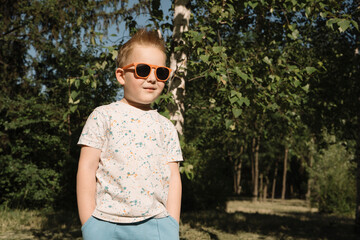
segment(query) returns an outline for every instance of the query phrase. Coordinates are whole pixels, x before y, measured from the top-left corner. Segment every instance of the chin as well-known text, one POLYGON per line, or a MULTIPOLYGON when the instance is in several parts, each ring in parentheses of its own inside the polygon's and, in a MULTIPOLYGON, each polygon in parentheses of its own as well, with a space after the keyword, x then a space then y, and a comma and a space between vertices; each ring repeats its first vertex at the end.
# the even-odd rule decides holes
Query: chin
POLYGON ((152 104, 156 99, 152 100, 148 100, 140 101, 133 101, 139 104, 146 105, 152 104))

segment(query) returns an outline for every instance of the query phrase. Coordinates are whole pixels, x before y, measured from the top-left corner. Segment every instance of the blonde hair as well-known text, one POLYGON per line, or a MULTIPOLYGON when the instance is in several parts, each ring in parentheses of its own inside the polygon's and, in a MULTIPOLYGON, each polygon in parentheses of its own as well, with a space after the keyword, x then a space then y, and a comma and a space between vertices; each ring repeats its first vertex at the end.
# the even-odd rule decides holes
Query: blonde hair
POLYGON ((165 54, 166 51, 165 44, 164 40, 159 36, 158 32, 154 31, 149 31, 145 29, 141 29, 136 32, 136 34, 132 36, 130 40, 120 47, 116 61, 116 64, 118 68, 124 66, 128 57, 129 57, 132 51, 136 45, 148 46, 152 46, 157 48, 163 52, 165 54))

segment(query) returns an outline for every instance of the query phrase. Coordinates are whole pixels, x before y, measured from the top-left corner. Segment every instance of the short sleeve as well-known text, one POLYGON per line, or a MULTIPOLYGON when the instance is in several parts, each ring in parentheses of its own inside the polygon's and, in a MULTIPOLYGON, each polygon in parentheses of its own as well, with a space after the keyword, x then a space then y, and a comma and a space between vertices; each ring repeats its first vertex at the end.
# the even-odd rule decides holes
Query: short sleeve
POLYGON ((101 150, 106 140, 106 134, 108 130, 108 128, 106 118, 98 109, 95 109, 90 115, 87 120, 85 125, 80 136, 79 140, 77 144, 80 145, 84 145, 92 147, 101 150))
POLYGON ((180 144, 178 134, 176 129, 172 123, 168 124, 170 125, 169 133, 166 135, 165 140, 167 146, 168 158, 168 162, 178 162, 183 161, 183 158, 180 144))

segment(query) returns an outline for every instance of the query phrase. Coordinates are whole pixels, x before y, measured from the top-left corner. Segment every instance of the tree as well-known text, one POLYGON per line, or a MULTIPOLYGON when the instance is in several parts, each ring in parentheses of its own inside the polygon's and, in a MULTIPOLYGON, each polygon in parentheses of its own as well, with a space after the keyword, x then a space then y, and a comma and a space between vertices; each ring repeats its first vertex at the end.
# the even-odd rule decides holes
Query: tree
POLYGON ((310 83, 310 92, 308 105, 306 105, 306 110, 308 114, 304 114, 304 119, 316 134, 320 135, 318 130, 323 126, 327 128, 329 132, 335 133, 339 138, 347 141, 352 140, 356 142, 354 161, 357 162, 357 185, 356 216, 356 224, 358 231, 360 228, 360 177, 359 125, 359 101, 360 89, 357 80, 359 77, 359 56, 357 53, 359 38, 358 23, 350 19, 356 19, 359 13, 355 2, 346 2, 341 5, 346 13, 349 14, 350 20, 344 19, 334 19, 326 21, 322 19, 318 21, 316 29, 313 29, 313 33, 312 51, 308 53, 312 55, 312 59, 316 59, 319 63, 318 71, 310 83), (338 31, 329 31, 329 27, 338 27, 338 31))
MULTIPOLYGON (((0 161, 2 202, 27 201, 28 206, 55 202, 54 191, 67 191, 62 182, 76 166, 78 154, 76 144, 77 137, 90 111, 96 106, 113 100, 117 89, 112 78, 117 46, 104 46, 103 39, 108 25, 124 19, 130 35, 137 29, 136 15, 149 13, 149 25, 165 33, 174 32, 164 37, 173 38, 170 50, 177 66, 173 67, 175 74, 169 86, 174 98, 173 104, 169 104, 169 94, 164 94, 156 104, 165 116, 165 104, 184 136, 182 144, 186 161, 181 169, 187 169, 184 176, 185 208, 191 208, 193 203, 204 208, 211 206, 223 206, 227 196, 231 194, 265 198, 272 179, 272 196, 303 196, 309 188, 316 189, 318 181, 313 181, 304 170, 319 164, 315 150, 326 149, 321 132, 325 128, 344 142, 355 142, 359 145, 359 87, 357 83, 359 72, 357 6, 354 1, 276 1, 260 0, 254 1, 214 0, 175 1, 173 27, 162 21, 164 14, 160 8, 160 1, 139 1, 134 4, 109 0, 80 2, 76 1, 19 1, 8 2, 1 12, 0 59, 1 90, 4 94, 0 96, 0 126, 1 150, 0 161), (178 16, 175 6, 186 6, 186 14, 178 16), (38 192, 36 201, 28 195, 38 192), (286 179, 281 189, 275 185, 286 179), (32 180, 27 182, 18 172, 32 180), (186 97, 183 85, 186 77, 186 97), (70 170, 65 164, 73 166, 70 170)), ((360 165, 359 146, 355 157, 360 165)), ((358 200, 356 211, 360 213, 358 200)))
POLYGON ((185 78, 187 74, 187 56, 181 46, 185 44, 183 37, 184 33, 188 32, 190 16, 189 0, 176 0, 174 4, 174 17, 173 24, 172 51, 170 59, 170 67, 175 70, 174 76, 170 79, 169 84, 169 90, 172 94, 173 98, 173 102, 169 103, 168 106, 170 114, 170 119, 175 121, 175 126, 179 134, 183 135, 184 115, 185 109, 184 105, 185 91, 185 78))
POLYGON ((88 43, 96 43, 96 36, 102 37, 95 31, 113 21, 124 13, 124 9, 110 13, 104 11, 103 6, 119 7, 116 1, 45 1, 19 1, 4 1, 1 13, 0 40, 1 44, 0 61, 0 74, 1 90, 4 94, 0 96, 0 109, 1 121, 0 134, 2 141, 0 147, 2 152, 0 157, 2 181, 0 183, 1 194, 0 202, 14 206, 35 207, 54 206, 55 202, 60 204, 59 198, 69 196, 72 200, 75 195, 68 192, 74 182, 74 171, 77 162, 78 152, 73 134, 79 132, 84 120, 84 114, 88 114, 91 108, 100 103, 107 101, 116 94, 115 89, 107 83, 108 72, 104 70, 104 64, 99 66, 99 62, 103 63, 106 56, 101 56, 94 44, 90 45, 86 51, 81 48, 88 43), (78 106, 85 112, 81 113, 77 111, 78 106), (84 72, 93 74, 92 79, 84 72), (90 86, 99 88, 94 92, 90 86), (80 88, 85 89, 84 93, 80 93, 80 88))
MULTIPOLYGON (((303 107, 307 100, 311 79, 315 76, 318 67, 318 58, 308 54, 312 51, 313 38, 311 31, 318 27, 319 19, 326 22, 328 26, 333 26, 333 30, 344 32, 352 26, 357 27, 352 16, 346 14, 342 8, 348 2, 316 2, 286 1, 279 3, 267 1, 198 1, 193 6, 194 17, 190 22, 190 29, 187 35, 188 69, 186 112, 186 120, 185 136, 187 140, 204 149, 204 142, 195 143, 201 139, 211 139, 213 135, 206 135, 206 130, 199 125, 189 126, 205 121, 192 119, 209 116, 203 113, 202 108, 214 114, 210 119, 218 119, 218 125, 225 125, 224 136, 235 136, 242 141, 229 141, 223 136, 218 139, 219 149, 234 162, 234 153, 240 149, 246 149, 247 161, 253 139, 261 139, 260 152, 263 146, 273 139, 268 137, 271 130, 279 124, 277 141, 281 141, 283 148, 295 139, 291 137, 296 131, 296 126, 302 123, 300 117, 304 115, 303 107), (244 145, 235 147, 231 151, 229 145, 235 143, 244 145), (276 113, 278 118, 272 118, 276 113), (238 134, 229 134, 234 131, 238 134)), ((273 158, 265 163, 260 153, 258 163, 253 165, 254 173, 252 184, 252 194, 257 198, 258 177, 265 174, 270 166, 276 166, 277 159, 273 158), (257 171, 259 176, 255 176, 257 171)), ((250 172, 251 164, 241 165, 244 172, 250 172)), ((234 173, 238 174, 238 167, 234 166, 234 173)), ((291 156, 288 161, 301 156, 291 156)), ((252 154, 256 154, 256 143, 252 154)), ((283 167, 283 173, 287 173, 287 168, 283 167)), ((292 148, 285 151, 292 153, 292 148)), ((238 185, 233 189, 239 189, 238 185)))

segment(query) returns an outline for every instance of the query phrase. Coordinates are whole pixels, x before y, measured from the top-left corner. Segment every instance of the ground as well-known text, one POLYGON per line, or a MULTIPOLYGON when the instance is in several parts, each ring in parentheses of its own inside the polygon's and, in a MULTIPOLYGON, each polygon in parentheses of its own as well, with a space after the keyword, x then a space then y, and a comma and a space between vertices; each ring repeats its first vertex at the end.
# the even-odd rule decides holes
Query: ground
MULTIPOLYGON (((287 240, 339 240, 343 239, 350 240, 360 239, 360 236, 356 236, 354 232, 354 219, 350 217, 343 217, 319 214, 315 208, 310 208, 306 202, 302 200, 288 200, 262 201, 254 202, 242 200, 234 200, 227 203, 226 209, 222 210, 214 210, 187 212, 183 213, 180 228, 180 240, 206 240, 210 239, 229 240, 253 240, 257 239, 276 240, 280 239, 287 240)), ((0 223, 0 239, 12 240, 39 239, 62 240, 71 239, 80 240, 81 236, 80 227, 76 212, 57 212, 16 210, 2 209, 0 223)))

